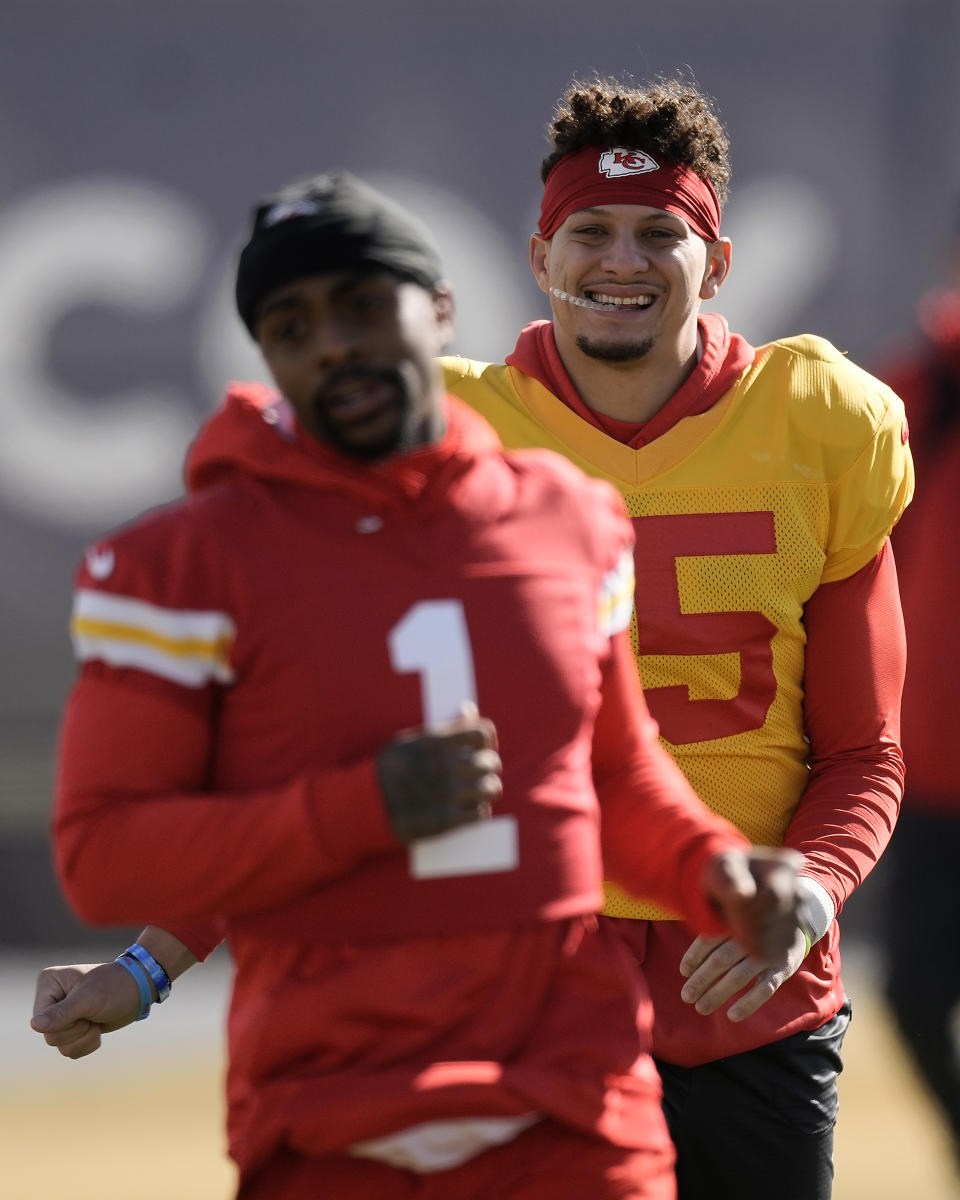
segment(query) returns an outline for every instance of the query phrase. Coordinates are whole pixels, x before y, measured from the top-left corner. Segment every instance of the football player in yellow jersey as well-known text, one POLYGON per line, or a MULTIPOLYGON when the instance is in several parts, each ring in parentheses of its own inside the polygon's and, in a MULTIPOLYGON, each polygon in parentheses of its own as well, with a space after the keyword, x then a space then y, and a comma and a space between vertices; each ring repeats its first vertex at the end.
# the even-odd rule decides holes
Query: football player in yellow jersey
POLYGON ((526 327, 505 365, 446 360, 448 387, 488 417, 508 446, 547 446, 620 488, 636 528, 635 646, 644 689, 665 743, 705 801, 739 825, 754 841, 787 844, 803 852, 809 908, 788 955, 773 965, 753 959, 734 941, 698 938, 672 915, 609 887, 605 913, 618 927, 650 984, 655 1004, 654 1052, 664 1081, 665 1107, 677 1149, 680 1200, 734 1196, 824 1200, 830 1196, 839 1050, 850 1012, 840 978, 836 914, 879 857, 892 831, 903 789, 898 710, 905 658, 902 616, 888 534, 911 497, 913 479, 902 406, 895 394, 818 337, 794 337, 755 349, 700 304, 715 297, 731 266, 731 245, 719 228, 730 173, 727 137, 707 98, 687 81, 671 80, 633 89, 608 80, 572 87, 554 113, 539 230, 531 237, 530 265, 551 306, 552 319, 526 327))

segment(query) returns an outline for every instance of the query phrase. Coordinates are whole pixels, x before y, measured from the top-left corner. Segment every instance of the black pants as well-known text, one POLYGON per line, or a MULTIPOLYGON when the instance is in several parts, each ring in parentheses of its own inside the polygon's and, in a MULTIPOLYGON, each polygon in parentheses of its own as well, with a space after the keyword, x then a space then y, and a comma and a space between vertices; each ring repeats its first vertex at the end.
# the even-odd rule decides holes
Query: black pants
POLYGON ((888 967, 886 994, 904 1043, 946 1119, 952 1134, 956 1162, 960 1169, 960 1043, 954 1025, 960 1000, 960 891, 955 874, 960 856, 960 818, 912 807, 907 797, 888 851, 890 908, 883 928, 888 967))
POLYGON ((840 1049, 851 1016, 849 1003, 819 1029, 798 1034, 748 1052, 692 1068, 684 1068, 658 1062, 664 1088, 664 1109, 677 1152, 678 1200, 830 1200, 833 1178, 833 1136, 837 1110, 837 1078, 842 1068, 840 1049))

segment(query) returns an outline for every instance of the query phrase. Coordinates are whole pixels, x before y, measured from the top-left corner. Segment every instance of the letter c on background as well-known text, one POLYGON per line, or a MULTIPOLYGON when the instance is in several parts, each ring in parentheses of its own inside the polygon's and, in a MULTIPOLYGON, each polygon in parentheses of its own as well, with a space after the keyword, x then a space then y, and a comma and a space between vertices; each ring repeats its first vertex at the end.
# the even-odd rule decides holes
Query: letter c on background
POLYGON ((185 398, 164 381, 147 381, 108 397, 103 405, 80 404, 51 373, 48 354, 51 332, 64 314, 81 303, 100 302, 147 317, 173 308, 191 295, 205 264, 209 240, 205 226, 194 210, 172 191, 127 180, 100 177, 55 184, 44 191, 33 191, 0 215, 0 497, 14 507, 59 525, 99 525, 122 518, 178 491, 183 453, 197 422, 185 398))

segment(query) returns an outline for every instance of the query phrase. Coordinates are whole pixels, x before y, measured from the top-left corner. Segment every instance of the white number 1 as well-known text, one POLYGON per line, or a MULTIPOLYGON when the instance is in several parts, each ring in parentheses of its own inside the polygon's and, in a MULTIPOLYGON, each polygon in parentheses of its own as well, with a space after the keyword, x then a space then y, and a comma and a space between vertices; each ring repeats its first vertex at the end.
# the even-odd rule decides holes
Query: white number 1
MULTIPOLYGON (((440 724, 456 719, 465 701, 477 701, 472 649, 462 603, 457 600, 427 600, 416 603, 387 634, 391 665, 399 673, 417 672, 420 677, 421 701, 425 725, 440 724)), ((410 869, 415 879, 499 872, 515 869, 518 863, 517 821, 514 816, 502 816, 455 829, 437 836, 418 840, 410 848, 410 869)))
POLYGON ((430 600, 416 603, 390 631, 388 641, 392 666, 399 673, 419 672, 423 718, 426 724, 436 724, 450 721, 458 717, 463 701, 477 701, 472 651, 462 604, 456 600, 430 600))

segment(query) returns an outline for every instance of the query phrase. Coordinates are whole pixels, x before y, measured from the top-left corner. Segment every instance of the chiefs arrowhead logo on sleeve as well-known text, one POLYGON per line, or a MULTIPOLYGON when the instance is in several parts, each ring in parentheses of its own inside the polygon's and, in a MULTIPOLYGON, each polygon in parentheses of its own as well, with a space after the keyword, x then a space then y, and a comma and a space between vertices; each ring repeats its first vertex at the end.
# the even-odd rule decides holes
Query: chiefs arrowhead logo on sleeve
POLYGON ((626 546, 623 550, 616 566, 604 576, 599 599, 599 625, 602 632, 611 637, 629 627, 633 612, 635 580, 634 575, 634 560, 632 547, 626 546))

